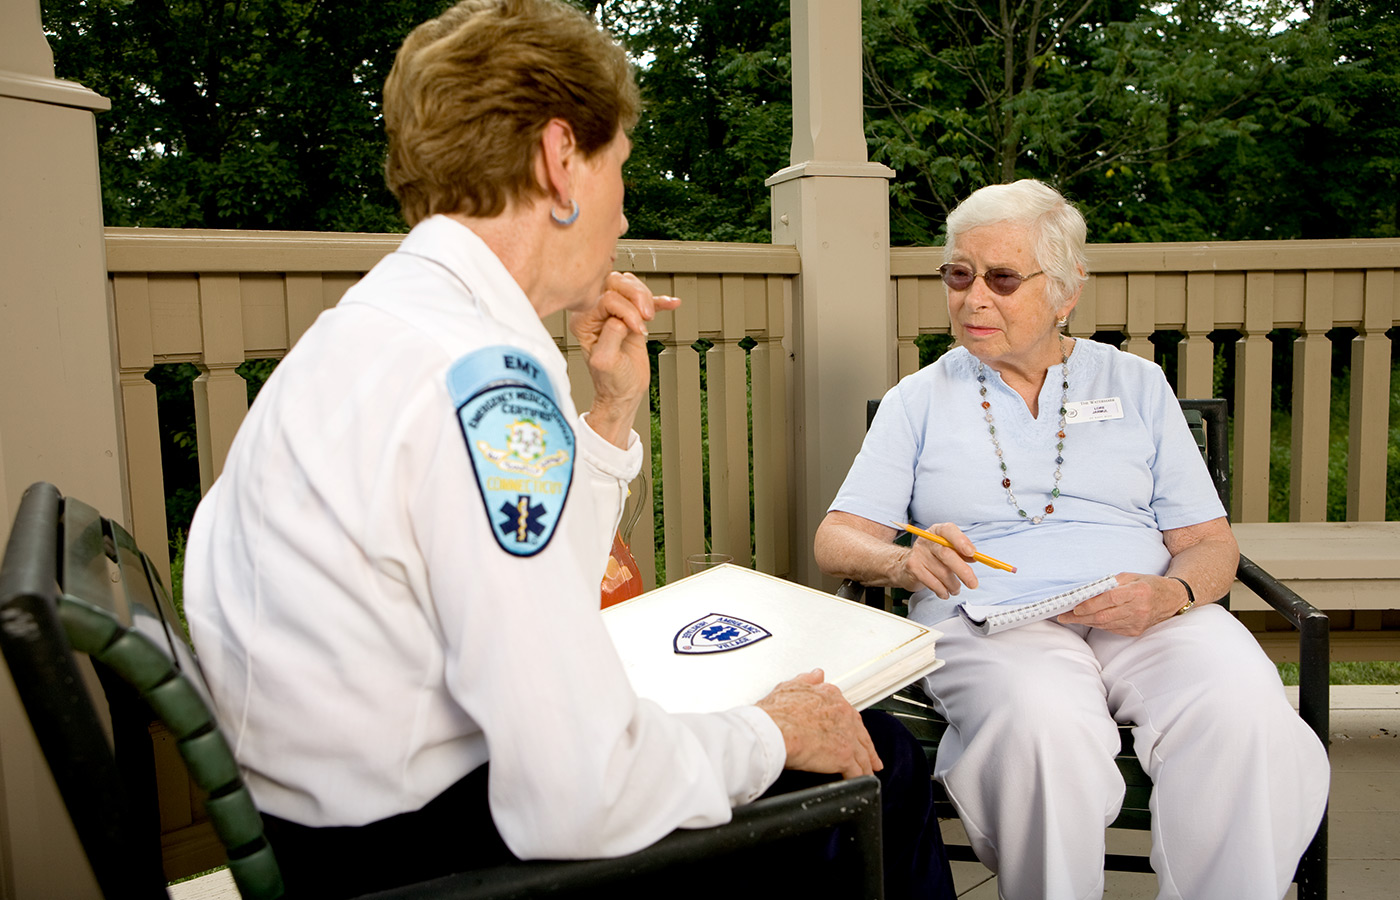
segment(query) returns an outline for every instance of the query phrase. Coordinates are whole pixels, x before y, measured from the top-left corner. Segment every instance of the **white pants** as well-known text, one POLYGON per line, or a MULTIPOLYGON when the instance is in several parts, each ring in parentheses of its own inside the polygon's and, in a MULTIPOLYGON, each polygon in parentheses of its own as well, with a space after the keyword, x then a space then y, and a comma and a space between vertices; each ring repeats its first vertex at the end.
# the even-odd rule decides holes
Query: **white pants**
POLYGON ((1116 817, 1126 788, 1112 758, 1120 748, 1115 721, 1133 722, 1136 754, 1153 781, 1151 862, 1159 880, 1159 898, 1250 900, 1282 897, 1325 809, 1331 772, 1323 746, 1288 704, 1276 670, 1247 630, 1220 606, 1208 605, 1161 623, 1136 638, 1046 620, 983 637, 955 618, 938 623, 940 656, 948 663, 925 679, 924 687, 951 724, 939 747, 935 773, 957 808, 978 858, 998 875, 999 893, 1006 900, 1096 898, 1103 894, 1104 827, 1116 817))

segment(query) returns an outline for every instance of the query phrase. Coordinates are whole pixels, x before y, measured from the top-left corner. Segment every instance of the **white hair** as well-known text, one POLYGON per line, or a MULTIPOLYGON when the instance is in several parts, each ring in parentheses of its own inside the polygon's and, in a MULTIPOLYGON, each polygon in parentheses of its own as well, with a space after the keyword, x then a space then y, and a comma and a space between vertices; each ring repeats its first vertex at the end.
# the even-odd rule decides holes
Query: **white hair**
POLYGON ((1030 229, 1036 263, 1048 280, 1047 300, 1055 310, 1080 290, 1087 280, 1087 262, 1085 251, 1087 228, 1082 214, 1057 191, 1036 179, 1023 179, 1009 184, 988 185, 972 193, 949 214, 946 221, 945 261, 951 262, 956 252, 958 236, 976 228, 1005 222, 1030 229))

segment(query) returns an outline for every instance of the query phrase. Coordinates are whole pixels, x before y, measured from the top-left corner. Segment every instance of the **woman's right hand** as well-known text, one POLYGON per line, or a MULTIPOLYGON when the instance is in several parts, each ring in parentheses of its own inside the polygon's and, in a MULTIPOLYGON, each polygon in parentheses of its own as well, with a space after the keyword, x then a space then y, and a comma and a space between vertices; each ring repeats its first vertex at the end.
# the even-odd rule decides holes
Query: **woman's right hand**
POLYGON ((587 361, 594 389, 588 424, 599 435, 621 447, 626 447, 636 411, 646 398, 650 377, 646 322, 654 318, 657 311, 675 309, 681 302, 676 298, 654 293, 634 274, 613 272, 606 279, 602 295, 592 309, 569 316, 569 327, 576 337, 587 361))
POLYGON ((899 587, 912 592, 927 587, 943 599, 959 592, 964 585, 973 589, 979 583, 969 563, 975 550, 971 541, 957 526, 947 523, 930 526, 929 530, 948 540, 954 547, 948 548, 918 537, 908 548, 892 543, 898 532, 893 528, 850 513, 834 511, 827 514, 817 530, 814 547, 816 562, 823 572, 841 578, 849 578, 869 586, 899 587))
POLYGON ((970 539, 953 523, 941 523, 924 529, 942 537, 954 546, 946 547, 918 536, 904 555, 898 576, 902 589, 913 591, 926 587, 943 599, 959 593, 964 585, 970 588, 977 588, 978 580, 970 565, 975 549, 970 539))
POLYGON ((839 773, 846 779, 881 771, 883 765, 859 714, 844 697, 837 687, 825 681, 823 670, 817 669, 779 684, 765 697, 754 704, 770 716, 783 734, 787 756, 785 768, 821 773, 839 773))

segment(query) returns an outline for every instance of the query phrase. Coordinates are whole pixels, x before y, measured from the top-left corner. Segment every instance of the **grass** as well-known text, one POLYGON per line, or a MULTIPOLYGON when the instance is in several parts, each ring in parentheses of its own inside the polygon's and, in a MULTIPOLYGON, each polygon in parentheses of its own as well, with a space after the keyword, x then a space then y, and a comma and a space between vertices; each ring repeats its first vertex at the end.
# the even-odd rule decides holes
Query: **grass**
MULTIPOLYGON (((1383 661, 1371 662, 1331 662, 1329 684, 1339 685, 1400 684, 1400 662, 1383 661)), ((1278 663, 1278 669, 1285 685, 1298 685, 1298 663, 1278 663)))

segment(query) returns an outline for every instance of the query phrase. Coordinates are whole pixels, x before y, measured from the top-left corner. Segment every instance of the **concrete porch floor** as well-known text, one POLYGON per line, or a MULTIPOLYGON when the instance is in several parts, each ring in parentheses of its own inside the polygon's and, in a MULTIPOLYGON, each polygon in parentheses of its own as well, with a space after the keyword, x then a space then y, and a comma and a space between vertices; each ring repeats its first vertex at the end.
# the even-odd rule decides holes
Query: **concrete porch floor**
MULTIPOLYGON (((1400 685, 1337 686, 1331 687, 1331 776, 1328 897, 1380 898, 1396 896, 1400 877, 1400 685)), ((169 888, 171 900, 236 900, 238 894, 226 869, 169 888)), ((970 900, 997 900, 996 878, 989 870, 976 863, 952 863, 958 896, 970 900)), ((1149 900, 1156 895, 1155 876, 1149 874, 1107 873, 1105 897, 1114 900, 1149 900)), ((1115 831, 1110 832, 1110 850, 1117 852, 1146 852, 1146 834, 1115 831)), ((944 822, 945 837, 962 840, 958 822, 944 822)), ((1296 896, 1296 886, 1286 896, 1296 896)))

